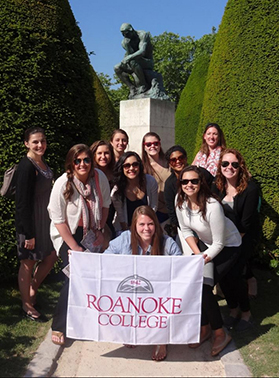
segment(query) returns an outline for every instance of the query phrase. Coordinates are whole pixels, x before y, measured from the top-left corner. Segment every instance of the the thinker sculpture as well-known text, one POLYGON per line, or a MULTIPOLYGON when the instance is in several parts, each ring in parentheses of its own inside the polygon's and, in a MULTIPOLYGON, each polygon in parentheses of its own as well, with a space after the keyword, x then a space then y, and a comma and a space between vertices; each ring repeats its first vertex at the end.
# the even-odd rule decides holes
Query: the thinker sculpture
POLYGON ((114 69, 116 74, 124 84, 128 86, 130 91, 129 95, 129 99, 148 98, 152 98, 165 100, 169 100, 169 98, 166 94, 163 85, 162 75, 154 71, 153 50, 150 33, 142 30, 137 31, 133 29, 132 25, 127 23, 123 23, 120 28, 120 30, 124 38, 122 41, 122 46, 126 51, 124 58, 119 64, 115 65, 114 69))

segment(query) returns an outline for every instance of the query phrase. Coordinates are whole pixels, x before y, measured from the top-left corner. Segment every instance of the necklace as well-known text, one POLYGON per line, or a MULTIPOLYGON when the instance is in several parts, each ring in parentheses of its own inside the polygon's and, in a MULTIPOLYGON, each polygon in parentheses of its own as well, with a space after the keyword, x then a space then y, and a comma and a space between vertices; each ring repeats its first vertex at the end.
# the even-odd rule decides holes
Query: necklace
POLYGON ((45 162, 46 170, 45 170, 34 160, 31 157, 27 156, 27 157, 32 163, 35 167, 44 177, 48 179, 52 179, 53 177, 53 173, 52 171, 46 163, 45 162))

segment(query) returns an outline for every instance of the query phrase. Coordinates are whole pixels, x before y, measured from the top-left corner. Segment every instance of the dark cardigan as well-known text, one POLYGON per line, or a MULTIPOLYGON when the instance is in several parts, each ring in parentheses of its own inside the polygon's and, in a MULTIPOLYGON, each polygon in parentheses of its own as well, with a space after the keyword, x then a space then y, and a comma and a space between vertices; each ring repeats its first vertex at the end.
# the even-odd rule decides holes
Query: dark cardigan
MULTIPOLYGON (((227 204, 223 205, 225 214, 234 223, 238 229, 240 233, 248 234, 254 238, 258 236, 259 230, 259 214, 258 210, 259 200, 259 188, 257 184, 252 180, 250 180, 247 187, 241 194, 237 194, 234 198, 233 205, 233 209, 227 204)), ((226 195, 226 191, 220 192, 214 183, 212 186, 212 191, 222 200, 226 195)))
POLYGON ((20 162, 17 169, 16 174, 16 195, 15 199, 16 207, 16 211, 15 220, 16 230, 18 234, 23 234, 27 240, 29 240, 35 237, 34 221, 33 217, 34 205, 34 196, 36 181, 36 169, 30 160, 25 156, 20 162))

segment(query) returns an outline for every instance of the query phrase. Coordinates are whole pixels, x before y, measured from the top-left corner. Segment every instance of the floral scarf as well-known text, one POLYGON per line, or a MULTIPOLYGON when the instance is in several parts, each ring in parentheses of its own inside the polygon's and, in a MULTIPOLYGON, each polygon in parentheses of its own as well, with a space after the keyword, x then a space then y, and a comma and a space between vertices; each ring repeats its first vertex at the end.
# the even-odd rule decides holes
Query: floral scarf
POLYGON ((84 236, 89 229, 95 230, 100 228, 101 221, 102 215, 102 196, 98 180, 98 174, 95 169, 95 176, 91 178, 85 185, 79 180, 74 175, 73 182, 75 187, 79 193, 82 201, 82 212, 83 226, 83 230, 84 236))

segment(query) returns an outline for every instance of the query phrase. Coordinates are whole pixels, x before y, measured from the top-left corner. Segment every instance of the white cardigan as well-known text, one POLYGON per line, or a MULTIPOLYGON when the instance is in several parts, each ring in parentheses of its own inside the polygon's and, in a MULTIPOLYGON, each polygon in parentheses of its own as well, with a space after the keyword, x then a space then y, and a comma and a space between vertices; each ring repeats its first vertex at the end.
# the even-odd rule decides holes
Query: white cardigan
MULTIPOLYGON (((63 193, 64 193, 67 181, 67 176, 65 172, 63 175, 58 178, 55 182, 50 196, 50 200, 48 206, 48 210, 51 221, 50 228, 50 234, 57 256, 63 243, 63 240, 54 224, 68 223, 67 224, 73 236, 75 234, 82 212, 82 204, 80 195, 75 187, 73 187, 74 191, 70 201, 66 201, 63 193)), ((104 208, 109 208, 111 202, 110 195, 110 188, 108 180, 104 173, 98 169, 99 184, 102 195, 104 208)))
MULTIPOLYGON (((123 203, 120 197, 114 195, 117 189, 117 186, 114 186, 111 192, 111 197, 116 213, 113 222, 114 227, 116 232, 121 231, 120 222, 128 223, 127 204, 126 197, 124 197, 123 203)), ((155 178, 147 173, 146 176, 146 186, 147 204, 156 212, 158 204, 158 185, 155 178)))

